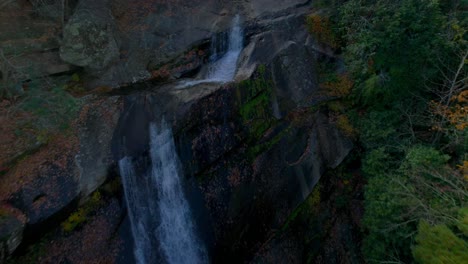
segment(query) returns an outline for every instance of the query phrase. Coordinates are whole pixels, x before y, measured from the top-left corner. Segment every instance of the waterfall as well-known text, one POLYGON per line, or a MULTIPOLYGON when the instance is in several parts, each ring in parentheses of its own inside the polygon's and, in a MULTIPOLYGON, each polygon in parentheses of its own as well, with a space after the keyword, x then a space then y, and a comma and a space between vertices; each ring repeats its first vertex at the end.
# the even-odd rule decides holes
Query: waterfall
POLYGON ((237 61, 242 49, 243 45, 243 31, 240 25, 240 16, 236 15, 233 20, 231 29, 229 35, 228 49, 225 55, 220 59, 212 64, 209 69, 206 79, 207 80, 215 82, 228 82, 233 80, 236 71, 237 61))
POLYGON ((181 171, 180 162, 176 152, 172 131, 168 125, 163 121, 159 127, 155 124, 150 124, 150 146, 151 168, 145 175, 137 175, 130 158, 126 157, 119 161, 120 170, 122 177, 132 232, 134 239, 135 247, 134 252, 137 263, 143 264, 150 263, 167 263, 171 264, 206 263, 207 261, 205 250, 195 234, 194 225, 191 218, 190 208, 183 191, 180 175, 181 171), (155 260, 159 244, 159 250, 165 260, 155 260))
POLYGON ((208 71, 205 77, 200 80, 184 81, 176 88, 184 88, 203 83, 215 82, 224 83, 229 82, 233 80, 236 72, 238 59, 243 47, 243 30, 241 26, 240 16, 236 15, 233 19, 230 31, 228 36, 227 51, 220 59, 218 53, 218 52, 226 46, 224 38, 220 38, 215 35, 212 39, 211 49, 212 49, 211 63, 208 67, 208 71))
POLYGON ((134 252, 136 263, 141 264, 151 263, 154 255, 153 251, 154 243, 151 237, 153 236, 151 229, 156 223, 153 218, 151 210, 155 211, 153 208, 155 204, 153 199, 146 197, 150 193, 146 190, 144 188, 152 183, 151 179, 144 177, 138 178, 136 174, 130 158, 126 157, 119 161, 120 172, 124 189, 131 229, 134 240, 134 252))

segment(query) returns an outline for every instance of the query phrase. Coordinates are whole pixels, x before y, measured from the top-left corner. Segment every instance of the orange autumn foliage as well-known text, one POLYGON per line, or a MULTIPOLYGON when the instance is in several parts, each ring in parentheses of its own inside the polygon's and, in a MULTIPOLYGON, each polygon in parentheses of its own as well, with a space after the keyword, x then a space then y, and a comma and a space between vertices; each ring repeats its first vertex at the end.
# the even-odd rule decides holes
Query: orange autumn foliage
POLYGON ((324 16, 317 14, 313 14, 308 16, 306 21, 309 32, 313 34, 317 39, 321 43, 328 45, 335 49, 339 48, 339 44, 336 37, 331 29, 331 23, 329 17, 324 16))
POLYGON ((350 94, 352 88, 354 84, 354 83, 347 73, 339 75, 338 75, 336 79, 334 80, 325 82, 320 84, 321 88, 326 91, 327 95, 337 97, 344 97, 350 94))
MULTIPOLYGON (((456 95, 451 98, 451 104, 447 105, 442 104, 436 101, 431 101, 429 106, 432 113, 443 118, 443 119, 447 120, 449 126, 453 127, 455 130, 462 131, 468 128, 468 91, 463 91, 456 95)), ((440 125, 435 125, 432 129, 440 131, 448 129, 440 125)))
POLYGON ((337 128, 347 136, 352 138, 356 138, 357 134, 357 132, 356 130, 351 123, 349 119, 345 114, 342 114, 337 117, 336 124, 337 128))
POLYGON ((464 160, 462 164, 461 165, 457 165, 458 168, 462 174, 466 182, 467 181, 468 183, 468 160, 464 160))

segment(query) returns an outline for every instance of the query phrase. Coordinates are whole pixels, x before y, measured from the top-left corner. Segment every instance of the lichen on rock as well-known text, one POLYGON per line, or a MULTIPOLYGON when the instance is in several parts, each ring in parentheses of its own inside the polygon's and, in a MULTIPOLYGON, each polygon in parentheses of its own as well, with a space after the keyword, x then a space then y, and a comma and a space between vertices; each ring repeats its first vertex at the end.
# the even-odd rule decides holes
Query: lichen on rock
POLYGON ((87 9, 80 9, 74 14, 65 27, 63 33, 63 41, 60 50, 60 57, 65 61, 74 65, 88 68, 97 71, 105 69, 111 62, 118 58, 119 54, 119 49, 112 27, 111 20, 106 19, 87 9))

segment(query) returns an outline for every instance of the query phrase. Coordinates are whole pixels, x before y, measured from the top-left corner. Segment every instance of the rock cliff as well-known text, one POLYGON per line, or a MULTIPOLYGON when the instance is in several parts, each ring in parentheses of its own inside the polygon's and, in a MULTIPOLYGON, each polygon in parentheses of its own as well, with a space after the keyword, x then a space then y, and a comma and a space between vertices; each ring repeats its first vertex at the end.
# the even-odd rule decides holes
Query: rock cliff
MULTIPOLYGON (((131 247, 124 204, 115 165, 124 156, 132 156, 143 169, 148 163, 149 123, 165 118, 173 127, 178 152, 188 184, 187 191, 197 221, 202 228, 202 238, 207 245, 211 260, 216 263, 249 262, 263 246, 285 223, 294 210, 307 199, 324 172, 340 165, 354 145, 337 127, 320 104, 327 99, 319 89, 316 66, 318 55, 305 28, 305 16, 310 12, 311 2, 303 0, 287 1, 265 0, 233 1, 159 1, 135 0, 101 1, 81 0, 67 20, 58 51, 63 62, 84 69, 88 74, 86 84, 90 87, 103 85, 117 88, 103 95, 83 97, 80 117, 73 134, 58 139, 16 165, 20 167, 28 163, 27 169, 8 171, 1 179, 7 184, 2 187, 1 202, 18 209, 20 217, 9 213, 5 221, 0 213, 0 230, 0 260, 13 252, 20 243, 24 228, 25 247, 47 232, 60 244, 45 250, 43 261, 74 261, 78 252, 72 253, 74 243, 62 229, 66 229, 65 221, 74 225, 73 212, 91 217, 71 236, 84 238, 95 226, 103 235, 94 248, 110 248, 104 259, 125 263, 131 259, 119 242, 131 247), (210 54, 211 38, 214 34, 223 35, 235 13, 241 15, 245 32, 245 46, 240 57, 235 82, 224 84, 202 84, 184 89, 178 89, 177 79, 195 76, 204 70, 210 54), (106 194, 98 208, 86 206, 92 193, 106 194), (26 181, 17 185, 13 180, 26 176, 26 181), (62 222, 62 226, 49 233, 57 222, 62 222)), ((90 262, 103 260, 98 255, 87 258, 90 262)), ((94 246, 85 245, 80 250, 86 250, 94 246)))
POLYGON ((116 87, 123 84, 149 79, 156 76, 164 78, 173 79, 197 70, 201 65, 208 49, 203 44, 207 42, 213 34, 227 30, 232 17, 237 14, 243 17, 247 24, 254 28, 261 25, 267 28, 274 23, 282 23, 275 20, 288 14, 301 14, 309 5, 310 1, 301 0, 289 1, 259 0, 241 1, 220 1, 216 0, 202 1, 159 1, 137 0, 101 1, 81 0, 64 29, 62 44, 60 48, 61 58, 68 63, 83 67, 91 74, 96 76, 91 85, 97 85, 102 84, 116 87))

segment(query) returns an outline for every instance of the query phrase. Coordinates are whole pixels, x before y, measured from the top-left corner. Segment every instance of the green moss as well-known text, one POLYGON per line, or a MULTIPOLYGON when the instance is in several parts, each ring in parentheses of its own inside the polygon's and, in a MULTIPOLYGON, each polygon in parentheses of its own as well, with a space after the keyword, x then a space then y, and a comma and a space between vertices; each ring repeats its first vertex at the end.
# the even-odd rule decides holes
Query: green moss
POLYGON ((75 82, 79 82, 81 78, 80 77, 78 73, 74 73, 71 77, 71 81, 75 82))
POLYGON ((346 112, 347 108, 346 107, 343 103, 343 100, 330 100, 332 101, 328 101, 327 104, 328 109, 332 111, 333 112, 338 113, 342 113, 346 112))
POLYGON ((290 215, 283 226, 282 225, 281 232, 282 232, 286 231, 290 226, 293 222, 294 223, 297 218, 302 215, 306 215, 307 220, 308 219, 312 219, 311 217, 317 213, 318 213, 318 209, 320 205, 321 199, 321 187, 318 183, 314 188, 311 194, 307 197, 305 201, 300 204, 290 215))
POLYGON ((259 152, 254 149, 261 149, 261 146, 257 146, 256 142, 262 137, 269 128, 276 123, 276 122, 271 113, 272 81, 266 77, 266 68, 264 65, 260 65, 255 78, 240 82, 237 88, 237 96, 239 104, 239 114, 242 120, 243 124, 248 130, 248 138, 247 140, 250 146, 253 146, 254 150, 253 152, 259 152))
POLYGON ((249 101, 248 101, 242 105, 239 111, 241 116, 244 123, 252 123, 252 121, 255 121, 259 119, 263 119, 268 118, 268 114, 265 108, 267 105, 268 98, 268 94, 264 93, 261 93, 256 97, 249 101))
POLYGON ((249 148, 247 156, 253 159, 261 153, 262 153, 270 149, 280 141, 285 135, 285 134, 289 133, 290 129, 289 127, 283 130, 272 138, 264 142, 260 143, 254 145, 249 148))
POLYGON ((8 212, 3 208, 0 208, 0 220, 2 220, 2 219, 7 217, 8 216, 8 212))
MULTIPOLYGON (((52 87, 49 85, 36 80, 30 83, 29 86, 28 92, 19 104, 20 109, 33 115, 35 118, 32 124, 33 129, 37 131, 48 131, 50 136, 54 132, 64 132, 76 118, 79 110, 79 103, 77 99, 72 96, 63 88, 65 84, 59 83, 52 87)), ((43 135, 38 140, 43 140, 47 137, 43 135)))
POLYGON ((75 212, 70 215, 67 220, 63 222, 61 226, 62 226, 63 231, 68 232, 75 230, 75 229, 86 221, 86 216, 87 214, 84 208, 80 208, 75 212))
POLYGON ((249 101, 243 104, 240 110, 240 114, 242 117, 244 121, 248 121, 252 119, 256 118, 260 116, 266 116, 267 114, 264 107, 268 107, 269 97, 270 99, 270 94, 266 92, 261 92, 260 94, 249 101))
POLYGON ((122 190, 122 186, 121 179, 120 177, 115 177, 115 178, 111 180, 102 187, 102 189, 105 194, 114 195, 116 194, 122 190))
POLYGON ((89 215, 99 207, 102 203, 102 196, 100 191, 96 191, 90 196, 89 200, 69 216, 61 225, 64 232, 68 233, 73 231, 80 226, 86 222, 89 215))
MULTIPOLYGON (((270 149, 275 145, 290 131, 290 127, 285 129, 271 137, 265 136, 265 133, 271 128, 277 125, 279 121, 273 117, 271 107, 273 91, 273 82, 269 77, 265 65, 260 65, 258 68, 254 78, 249 80, 245 80, 239 83, 237 89, 237 98, 239 105, 239 115, 245 128, 248 130, 247 143, 249 147, 247 151, 247 158, 253 159, 262 153, 270 149)), ((314 111, 320 107, 319 105, 311 107, 310 112, 314 111)), ((291 119, 291 126, 295 126, 295 121, 291 119)))
POLYGON ((309 198, 308 198, 306 202, 308 203, 309 207, 314 209, 318 209, 319 206, 321 201, 321 190, 320 186, 316 186, 313 190, 313 191, 309 198))
POLYGON ((294 210, 289 216, 284 225, 281 227, 280 232, 283 232, 287 230, 291 224, 292 223, 296 220, 297 216, 302 212, 304 208, 303 204, 302 204, 294 210))

